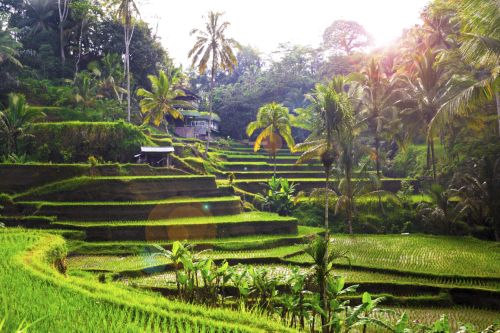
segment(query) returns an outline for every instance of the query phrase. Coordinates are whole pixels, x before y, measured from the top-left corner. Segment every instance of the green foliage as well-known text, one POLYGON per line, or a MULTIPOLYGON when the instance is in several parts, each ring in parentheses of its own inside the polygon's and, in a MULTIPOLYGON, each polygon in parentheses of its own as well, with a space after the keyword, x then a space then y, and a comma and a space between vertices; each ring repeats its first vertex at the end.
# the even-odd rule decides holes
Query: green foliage
POLYGON ((5 151, 8 155, 12 153, 20 153, 19 148, 19 141, 33 134, 27 132, 28 127, 35 121, 45 116, 40 110, 30 109, 26 103, 26 99, 24 95, 9 94, 9 99, 8 108, 0 112, 0 144, 5 145, 5 151))
POLYGON ((246 129, 247 134, 250 138, 257 129, 262 129, 262 130, 255 140, 254 151, 258 151, 264 142, 264 147, 275 156, 277 151, 282 148, 283 144, 282 140, 284 140, 287 146, 292 150, 295 144, 291 132, 291 122, 288 108, 287 108, 280 104, 274 102, 264 105, 259 108, 256 121, 249 123, 246 129))
POLYGON ((40 161, 61 162, 86 162, 88 157, 92 155, 105 161, 124 162, 130 161, 143 145, 153 145, 146 137, 139 128, 121 121, 116 122, 72 122, 50 123, 38 123, 33 125, 28 133, 34 136, 37 140, 26 140, 26 149, 29 155, 40 161))
POLYGON ((157 126, 166 121, 165 118, 167 115, 175 119, 183 119, 182 115, 174 106, 181 107, 179 106, 189 107, 190 104, 180 99, 186 94, 178 87, 180 78, 178 77, 169 78, 165 72, 160 71, 159 76, 149 76, 152 88, 152 92, 142 88, 138 90, 137 95, 142 98, 140 102, 141 111, 144 115, 143 123, 152 123, 157 126))
POLYGON ((224 309, 209 309, 195 305, 171 301, 152 293, 136 291, 128 288, 71 275, 64 277, 51 266, 64 254, 64 242, 61 237, 45 234, 7 229, 0 234, 0 239, 2 244, 0 265, 2 272, 0 278, 2 286, 9 286, 0 290, 0 299, 7 304, 31 304, 31 306, 21 306, 9 309, 0 321, 7 332, 15 330, 21 322, 33 323, 32 329, 38 331, 64 332, 68 331, 93 332, 109 329, 110 324, 114 332, 138 331, 155 332, 162 331, 177 331, 186 327, 199 331, 210 329, 230 332, 289 331, 285 328, 256 315, 239 313, 224 309), (28 288, 31 293, 25 293, 28 288))
POLYGON ((293 196, 295 193, 295 184, 291 183, 285 178, 277 178, 273 176, 267 183, 268 188, 266 196, 262 196, 263 205, 266 210, 277 213, 282 216, 287 216, 291 214, 293 206, 293 196))

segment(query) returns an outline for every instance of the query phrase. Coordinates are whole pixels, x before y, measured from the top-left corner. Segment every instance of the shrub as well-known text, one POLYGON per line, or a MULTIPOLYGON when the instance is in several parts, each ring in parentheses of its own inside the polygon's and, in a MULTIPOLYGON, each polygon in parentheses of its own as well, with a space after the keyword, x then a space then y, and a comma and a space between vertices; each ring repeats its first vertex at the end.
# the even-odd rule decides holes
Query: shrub
POLYGON ((139 150, 142 145, 154 145, 142 132, 139 128, 135 126, 121 121, 116 122, 76 122, 42 123, 34 124, 30 130, 31 137, 25 142, 28 154, 41 161, 59 162, 87 162, 89 156, 94 156, 105 161, 122 162, 129 162, 139 150))

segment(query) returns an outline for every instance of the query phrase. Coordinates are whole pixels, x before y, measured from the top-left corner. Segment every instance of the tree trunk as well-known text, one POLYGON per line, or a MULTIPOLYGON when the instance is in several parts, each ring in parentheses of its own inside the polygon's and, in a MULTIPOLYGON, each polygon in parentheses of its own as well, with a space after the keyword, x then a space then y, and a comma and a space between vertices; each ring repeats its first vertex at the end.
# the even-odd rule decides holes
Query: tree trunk
POLYGON ((131 122, 131 100, 130 81, 130 77, 129 46, 129 42, 128 33, 129 31, 128 27, 125 27, 125 65, 127 80, 127 118, 128 122, 131 122))
POLYGON ((500 135, 500 94, 497 90, 495 93, 496 102, 496 106, 498 119, 498 123, 499 137, 500 135))
POLYGON ((64 38, 63 34, 64 30, 64 23, 66 20, 69 10, 70 0, 62 0, 61 4, 61 0, 58 0, 59 25, 59 35, 60 49, 60 53, 61 61, 64 68, 66 57, 65 59, 64 46, 64 38))
POLYGON ((216 67, 215 58, 214 56, 216 51, 214 48, 212 51, 212 60, 211 77, 211 81, 209 99, 209 122, 207 130, 206 152, 205 152, 207 157, 208 156, 209 148, 209 143, 211 139, 211 125, 213 117, 213 93, 215 85, 215 79, 216 67))
POLYGON ((354 200, 352 186, 352 177, 351 173, 352 171, 352 167, 348 161, 349 164, 346 167, 346 177, 347 193, 348 201, 347 205, 346 214, 349 232, 349 235, 353 233, 352 225, 353 209, 353 204, 354 200))
POLYGON ((63 41, 64 43, 63 32, 63 21, 61 21, 59 26, 60 48, 60 53, 61 61, 64 68, 66 58, 65 57, 64 48, 63 41))
POLYGON ((276 177, 276 151, 273 151, 273 176, 276 177))
POLYGON ((434 182, 438 181, 437 180, 436 167, 435 153, 434 146, 434 140, 431 136, 430 141, 431 159, 433 175, 434 182))
POLYGON ((376 168, 377 176, 379 179, 381 175, 380 170, 381 166, 380 165, 380 158, 379 154, 380 146, 380 140, 377 135, 375 138, 375 142, 376 160, 376 168))
POLYGON ((77 58, 75 64, 75 69, 74 80, 76 80, 77 75, 79 71, 79 66, 81 58, 82 50, 81 52, 82 44, 83 30, 86 19, 87 18, 83 18, 81 22, 79 39, 78 42, 78 51, 77 58))
MULTIPOLYGON (((325 244, 324 263, 323 263, 325 270, 328 265, 329 247, 329 194, 329 185, 330 171, 331 165, 325 167, 325 222, 324 220, 325 228, 325 244)), ((326 287, 326 283, 327 275, 325 271, 323 276, 321 277, 323 285, 321 289, 322 297, 323 304, 322 304, 325 315, 321 315, 322 321, 322 333, 328 333, 329 329, 327 325, 329 319, 328 316, 328 297, 326 287)))

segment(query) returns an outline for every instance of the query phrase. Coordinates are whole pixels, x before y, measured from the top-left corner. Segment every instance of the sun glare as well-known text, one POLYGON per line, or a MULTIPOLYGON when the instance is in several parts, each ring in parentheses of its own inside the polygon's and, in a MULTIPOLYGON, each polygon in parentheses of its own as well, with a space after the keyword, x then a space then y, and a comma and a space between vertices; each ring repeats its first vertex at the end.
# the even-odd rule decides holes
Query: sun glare
POLYGON ((142 15, 153 27, 157 27, 157 34, 176 61, 185 65, 188 64, 186 55, 192 42, 189 33, 195 21, 201 26, 205 14, 210 10, 225 12, 225 18, 231 22, 231 32, 242 44, 254 46, 264 54, 269 54, 277 48, 281 42, 317 47, 321 43, 324 30, 334 21, 338 19, 353 20, 359 22, 374 37, 374 47, 386 46, 400 36, 403 30, 419 22, 420 12, 429 0, 382 0, 378 1, 366 0, 336 1, 314 0, 308 1, 306 6, 304 2, 299 0, 283 1, 274 0, 268 1, 258 0, 251 3, 227 0, 186 0, 181 2, 169 3, 162 0, 149 0, 142 9, 142 15))

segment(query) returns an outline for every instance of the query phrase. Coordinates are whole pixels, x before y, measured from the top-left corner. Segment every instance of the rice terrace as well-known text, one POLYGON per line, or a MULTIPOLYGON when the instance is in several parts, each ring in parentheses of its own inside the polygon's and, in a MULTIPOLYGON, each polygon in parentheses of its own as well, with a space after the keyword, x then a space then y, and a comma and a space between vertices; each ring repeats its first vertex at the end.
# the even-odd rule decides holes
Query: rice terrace
POLYGON ((248 2, 225 0, 187 0, 180 2, 153 0, 0 0, 0 333, 133 332, 211 333, 296 332, 327 333, 499 333, 500 321, 500 3, 496 0, 329 1, 325 0, 248 2))

